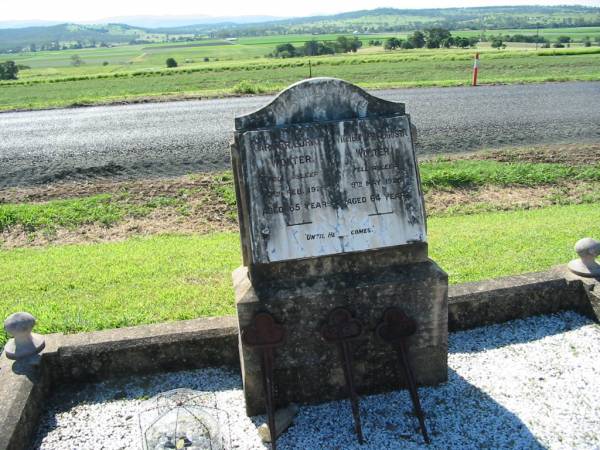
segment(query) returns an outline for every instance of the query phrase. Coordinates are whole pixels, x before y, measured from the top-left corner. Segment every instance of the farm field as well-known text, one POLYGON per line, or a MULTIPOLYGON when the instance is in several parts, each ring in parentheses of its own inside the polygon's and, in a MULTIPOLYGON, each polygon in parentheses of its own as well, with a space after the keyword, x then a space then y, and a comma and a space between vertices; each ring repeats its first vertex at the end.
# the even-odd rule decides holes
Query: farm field
MULTIPOLYGON (((89 48, 74 50, 27 52, 15 54, 0 54, 0 61, 9 59, 32 68, 21 73, 21 78, 35 78, 54 77, 58 74, 69 76, 97 73, 112 73, 123 70, 155 69, 163 68, 166 58, 173 57, 182 65, 202 62, 205 57, 213 61, 234 61, 261 58, 272 52, 276 45, 288 43, 299 46, 310 40, 335 41, 340 34, 324 34, 320 35, 302 34, 253 37, 244 37, 231 41, 220 39, 204 39, 192 42, 182 42, 130 45, 120 45, 109 48, 89 48), (71 58, 74 54, 81 57, 83 65, 76 67, 71 66, 71 58), (104 61, 109 65, 103 66, 104 61)), ((588 36, 592 41, 596 37, 600 37, 600 27, 581 27, 579 28, 561 28, 539 29, 539 35, 553 42, 560 36, 570 36, 576 48, 588 36)), ((480 31, 476 30, 453 30, 452 35, 463 37, 480 37, 482 33, 488 36, 509 34, 536 35, 536 29, 509 29, 480 31)), ((385 33, 381 34, 362 34, 355 35, 364 43, 359 53, 383 53, 382 47, 369 47, 368 42, 372 40, 384 40, 391 37, 405 38, 411 33, 385 33)), ((484 42, 480 45, 484 48, 488 45, 484 42)), ((527 45, 531 48, 536 45, 527 45)))
MULTIPOLYGON (((538 35, 547 39, 551 42, 555 42, 559 36, 567 36, 571 38, 573 42, 581 42, 586 36, 593 40, 595 37, 600 35, 600 27, 574 27, 572 28, 540 28, 537 31, 536 28, 518 29, 490 29, 485 31, 485 36, 508 35, 514 35, 518 34, 532 36, 538 35)), ((480 36, 482 31, 472 30, 459 30, 452 33, 460 36, 467 37, 480 36)))
MULTIPOLYGON (((19 80, 0 82, 0 110, 33 109, 165 98, 205 97, 276 92, 286 86, 309 76, 330 76, 342 78, 367 88, 467 85, 470 81, 472 61, 475 50, 481 53, 482 64, 480 78, 482 83, 515 83, 572 80, 600 80, 600 46, 584 48, 581 42, 586 36, 593 40, 600 35, 600 27, 540 29, 539 34, 553 41, 559 36, 570 36, 574 42, 570 49, 536 49, 534 44, 508 43, 505 50, 490 49, 489 42, 481 42, 476 49, 423 49, 386 51, 380 46, 368 46, 371 40, 385 41, 390 36, 405 38, 408 33, 370 34, 356 35, 364 44, 355 54, 275 59, 266 57, 278 44, 289 43, 299 47, 309 40, 335 41, 339 34, 313 35, 305 34, 239 38, 234 40, 205 39, 191 42, 175 42, 155 44, 123 45, 112 47, 11 54, 0 54, 0 61, 10 59, 27 68, 20 71, 19 80), (179 67, 167 69, 164 62, 170 56, 177 61, 179 67), (76 57, 81 63, 72 64, 76 57)), ((536 29, 487 30, 484 35, 511 34, 535 35, 536 29)), ((481 31, 453 31, 454 36, 481 36, 481 31)))
MULTIPOLYGON (((308 58, 237 60, 192 64, 172 69, 161 68, 88 75, 82 72, 65 78, 66 73, 56 69, 57 78, 23 78, 17 81, 0 83, 0 110, 33 109, 126 101, 161 97, 174 98, 218 96, 275 92, 294 82, 307 78, 312 71, 312 76, 327 76, 341 78, 366 88, 381 88, 427 86, 456 86, 470 84, 473 50, 441 50, 437 49, 371 53, 359 53, 355 55, 313 57, 308 58)), ((549 49, 542 50, 514 49, 503 50, 481 49, 480 82, 484 84, 582 80, 600 80, 600 48, 549 49)))

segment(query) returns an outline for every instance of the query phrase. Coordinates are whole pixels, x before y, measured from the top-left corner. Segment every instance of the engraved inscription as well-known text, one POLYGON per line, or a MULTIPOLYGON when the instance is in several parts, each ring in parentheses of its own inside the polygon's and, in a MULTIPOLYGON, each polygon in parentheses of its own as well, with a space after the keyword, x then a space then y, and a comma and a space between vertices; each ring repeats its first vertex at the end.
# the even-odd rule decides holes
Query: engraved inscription
POLYGON ((274 129, 244 132, 239 141, 245 148, 244 174, 249 183, 249 197, 252 252, 256 262, 269 262, 378 248, 426 240, 424 214, 408 119, 405 115, 388 118, 374 118, 305 125, 295 125, 274 129))

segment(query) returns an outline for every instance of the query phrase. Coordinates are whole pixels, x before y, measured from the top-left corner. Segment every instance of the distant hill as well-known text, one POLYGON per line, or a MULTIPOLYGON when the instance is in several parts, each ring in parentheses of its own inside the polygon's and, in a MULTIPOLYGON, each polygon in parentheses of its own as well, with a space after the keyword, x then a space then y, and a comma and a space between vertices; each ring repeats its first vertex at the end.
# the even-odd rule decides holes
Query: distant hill
POLYGON ((14 20, 6 21, 0 20, 0 29, 15 28, 37 27, 44 26, 48 26, 57 25, 63 23, 60 21, 55 21, 33 20, 26 21, 20 20, 14 20))
MULTIPOLYGON (((600 8, 584 6, 504 6, 499 7, 446 8, 442 9, 408 9, 382 8, 349 12, 333 15, 296 18, 255 24, 213 27, 210 32, 216 37, 239 36, 248 36, 265 34, 310 33, 346 33, 355 32, 366 33, 404 31, 434 27, 443 27, 449 29, 491 29, 514 28, 534 28, 538 25, 547 27, 600 26, 600 8)), ((186 32, 207 32, 207 26, 183 27, 186 32)), ((175 33, 178 29, 171 29, 175 33)))
POLYGON ((93 25, 60 24, 51 26, 40 26, 21 28, 0 29, 0 51, 19 51, 33 47, 39 49, 45 48, 50 49, 58 49, 65 46, 81 45, 82 47, 105 44, 115 44, 126 43, 136 39, 142 39, 149 35, 145 30, 121 24, 93 25))
POLYGON ((149 29, 158 28, 163 28, 184 27, 195 25, 234 24, 244 24, 269 22, 284 19, 280 17, 268 16, 234 16, 216 17, 203 15, 205 16, 131 16, 113 17, 105 19, 104 22, 113 23, 125 23, 132 26, 149 29))
POLYGON ((399 32, 432 27, 443 27, 449 29, 484 29, 489 30, 509 28, 561 27, 600 26, 600 8, 583 6, 506 6, 496 7, 430 9, 406 9, 384 8, 349 12, 334 15, 279 19, 258 16, 213 18, 205 16, 193 17, 165 17, 141 16, 114 18, 120 21, 132 21, 136 24, 111 23, 104 25, 88 25, 66 24, 20 28, 0 29, 0 52, 34 49, 51 49, 88 47, 101 45, 124 44, 134 42, 159 42, 169 40, 182 40, 209 37, 219 38, 298 33, 302 34, 399 32), (202 22, 187 25, 192 20, 202 22), (170 26, 152 27, 166 24, 170 26))

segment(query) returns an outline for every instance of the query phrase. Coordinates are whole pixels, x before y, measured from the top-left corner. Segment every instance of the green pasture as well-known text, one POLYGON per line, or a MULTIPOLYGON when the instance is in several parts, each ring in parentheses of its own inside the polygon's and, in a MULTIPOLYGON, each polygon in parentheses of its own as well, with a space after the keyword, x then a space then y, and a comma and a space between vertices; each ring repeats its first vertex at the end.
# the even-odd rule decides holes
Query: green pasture
MULTIPOLYGON (((110 48, 79 49, 12 54, 0 54, 0 61, 11 59, 22 65, 29 66, 31 70, 23 70, 20 75, 21 79, 41 79, 121 72, 135 70, 164 68, 166 59, 173 56, 180 65, 187 66, 206 65, 203 58, 208 58, 211 62, 220 61, 245 61, 266 57, 278 44, 289 43, 299 46, 312 39, 334 41, 341 34, 289 34, 282 35, 240 38, 233 41, 218 39, 205 39, 192 42, 176 42, 134 45, 121 45, 110 48), (71 58, 74 54, 79 56, 83 62, 82 66, 73 67, 71 58)), ((580 28, 552 28, 540 29, 539 34, 553 41, 559 36, 567 35, 577 42, 581 42, 585 36, 593 39, 600 34, 600 27, 582 27, 580 28)), ((363 47, 358 54, 385 53, 383 47, 368 47, 369 40, 383 41, 391 36, 404 38, 410 33, 384 33, 382 34, 360 34, 356 36, 363 41, 363 47)), ((483 32, 488 36, 499 34, 536 34, 536 29, 508 29, 506 30, 487 30, 483 32)), ((455 36, 481 36, 482 30, 457 30, 452 32, 455 36)), ((448 50, 433 50, 444 53, 452 52, 448 50)), ((489 45, 482 42, 481 47, 485 48, 489 45)), ((422 50, 416 50, 411 53, 422 53, 422 50)))
POLYGON ((600 36, 600 27, 575 27, 573 28, 541 28, 537 31, 536 28, 518 29, 490 29, 482 31, 480 30, 462 30, 452 31, 453 35, 468 37, 478 37, 485 33, 486 36, 507 35, 514 35, 518 34, 535 36, 536 34, 547 39, 551 42, 555 42, 559 36, 569 36, 574 42, 582 42, 586 36, 593 40, 595 36, 600 36))
MULTIPOLYGON (((38 331, 43 333, 86 331, 148 323, 232 314, 234 309, 230 272, 241 264, 239 236, 233 233, 218 233, 201 236, 167 235, 133 239, 113 243, 53 246, 0 251, 0 318, 19 310, 29 311, 38 318, 38 331)), ((430 254, 449 275, 451 284, 547 269, 573 258, 573 242, 579 237, 600 234, 600 204, 553 207, 526 211, 498 212, 472 215, 430 218, 428 225, 430 254)), ((6 341, 6 335, 1 332, 0 346, 6 341)))
MULTIPOLYGON (((173 69, 146 70, 55 79, 42 82, 27 80, 0 83, 0 110, 58 107, 166 95, 185 95, 212 96, 241 93, 275 92, 297 81, 307 78, 309 74, 309 58, 292 58, 284 60, 264 59, 253 61, 212 62, 173 69)), ((338 77, 367 88, 469 85, 471 78, 473 52, 462 50, 424 50, 416 52, 389 52, 381 54, 321 57, 311 58, 313 76, 338 77)), ((482 51, 479 83, 512 83, 600 79, 600 47, 587 49, 570 49, 535 51, 516 50, 482 51)))
MULTIPOLYGON (((331 35, 293 35, 241 38, 234 41, 228 41, 220 39, 207 39, 191 42, 179 42, 133 45, 122 45, 109 48, 95 48, 37 52, 33 53, 25 52, 18 54, 0 54, 0 61, 9 59, 32 68, 21 72, 20 78, 34 78, 55 76, 61 74, 65 76, 72 76, 77 74, 108 73, 126 70, 150 68, 164 68, 166 59, 173 56, 181 65, 204 62, 204 57, 214 61, 239 61, 264 57, 273 51, 277 44, 290 43, 299 46, 312 39, 335 41, 339 35, 331 35), (73 67, 71 57, 77 54, 84 63, 78 67, 73 67), (109 62, 108 66, 104 66, 103 62, 109 62)), ((391 34, 378 36, 359 36, 367 46, 368 40, 376 38, 381 39, 392 36, 391 34)))

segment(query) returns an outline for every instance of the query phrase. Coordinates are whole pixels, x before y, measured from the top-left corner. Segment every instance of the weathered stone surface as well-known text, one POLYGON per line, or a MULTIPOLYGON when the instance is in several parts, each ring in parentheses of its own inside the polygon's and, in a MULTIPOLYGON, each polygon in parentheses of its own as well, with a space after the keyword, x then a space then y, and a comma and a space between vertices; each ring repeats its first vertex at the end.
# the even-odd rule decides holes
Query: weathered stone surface
POLYGON ((5 321, 4 326, 5 330, 9 335, 14 337, 6 345, 4 350, 7 357, 13 360, 23 360, 39 353, 44 349, 45 345, 44 337, 32 332, 36 322, 35 318, 30 314, 26 312, 18 312, 10 315, 5 321))
POLYGON ((579 258, 568 263, 568 267, 571 272, 580 276, 594 278, 592 277, 600 278, 600 264, 595 260, 600 254, 600 241, 590 238, 582 238, 575 245, 575 250, 579 257, 579 258))
POLYGON ((316 78, 293 85, 260 110, 236 120, 236 131, 232 154, 238 200, 245 264, 251 266, 282 261, 376 249, 426 241, 425 217, 409 117, 404 112, 404 105, 377 99, 358 88, 340 80, 316 78))
POLYGON ((565 277, 566 282, 570 285, 578 287, 581 292, 581 304, 578 306, 577 311, 585 315, 596 322, 600 324, 600 277, 593 277, 578 275, 572 272, 571 268, 568 266, 560 266, 554 269, 556 271, 565 277))
MULTIPOLYGON (((299 408, 297 405, 292 403, 286 407, 278 410, 275 413, 275 422, 276 438, 286 431, 289 426, 293 423, 294 417, 298 414, 299 408)), ((257 431, 263 442, 271 442, 271 434, 268 423, 263 423, 258 427, 257 431)))
POLYGON ((574 309, 583 313, 586 308, 586 299, 582 293, 580 284, 568 283, 562 267, 546 272, 532 273, 450 286, 448 303, 449 327, 451 331, 462 330, 490 324, 502 322, 534 315, 547 314, 567 309, 574 309))
POLYGON ((262 263, 359 251, 425 241, 424 216, 416 172, 416 163, 410 138, 410 127, 407 115, 396 117, 289 126, 285 128, 249 131, 240 134, 241 156, 248 200, 252 261, 262 263))
POLYGON ((155 372, 185 370, 213 366, 238 367, 238 356, 236 351, 237 331, 236 320, 232 317, 217 317, 117 329, 63 336, 57 356, 50 364, 55 363, 52 372, 62 381, 85 381, 98 380, 121 375, 144 374, 155 372))
MULTIPOLYGON (((418 323, 418 332, 410 339, 410 356, 419 383, 432 385, 447 378, 447 275, 427 258, 425 214, 410 120, 402 104, 378 99, 342 80, 319 78, 297 83, 281 93, 269 104, 253 113, 237 118, 232 155, 245 267, 234 274, 239 327, 247 327, 257 312, 267 310, 285 325, 288 335, 285 345, 278 347, 275 367, 279 402, 320 402, 346 395, 342 367, 337 357, 337 349, 323 342, 318 330, 332 308, 347 307, 366 327, 365 335, 354 343, 357 390, 364 393, 392 389, 398 385, 398 375, 395 369, 396 352, 375 338, 374 329, 388 307, 400 307, 418 323)), ((259 362, 253 351, 240 346, 245 395, 249 415, 262 411, 264 403, 259 362)))
POLYGON ((593 319, 596 323, 600 323, 600 283, 598 283, 593 290, 588 291, 587 296, 588 294, 589 305, 588 316, 593 319))
MULTIPOLYGON (((31 438, 34 434, 38 424, 38 420, 43 408, 43 403, 50 385, 49 379, 43 372, 38 364, 32 364, 28 361, 10 361, 5 354, 0 354, 0 450, 26 450, 30 448, 31 438)), ((38 355, 32 357, 39 361, 38 355)))
MULTIPOLYGON (((394 306, 402 308, 410 317, 418 318, 418 332, 408 340, 410 357, 417 383, 431 385, 447 379, 447 276, 437 265, 430 261, 411 265, 395 266, 359 274, 338 274, 300 280, 283 280, 252 285, 245 267, 233 272, 240 329, 247 326, 256 312, 267 309, 287 329, 286 344, 275 351, 275 375, 278 388, 277 399, 281 405, 291 401, 310 403, 340 398, 346 395, 343 374, 336 347, 323 342, 319 331, 329 311, 338 306, 348 307, 365 327, 365 335, 352 344, 356 373, 355 383, 359 393, 371 393, 393 389, 404 384, 396 364, 397 353, 386 344, 377 340, 374 330, 387 308, 394 306)), ((240 345, 244 384, 248 414, 253 415, 263 411, 264 405, 260 372, 260 362, 255 352, 240 345)))
POLYGON ((291 280, 323 276, 336 273, 359 274, 367 270, 383 269, 390 266, 424 262, 428 261, 428 248, 426 242, 376 250, 376 253, 370 252, 361 252, 322 256, 318 258, 309 258, 291 261, 283 261, 266 264, 251 265, 251 277, 254 282, 276 281, 285 278, 291 280))
POLYGON ((281 127, 301 123, 321 122, 331 120, 339 121, 369 117, 385 117, 405 114, 404 104, 385 100, 372 96, 357 86, 332 78, 312 78, 295 84, 281 93, 269 104, 252 113, 234 118, 236 131, 255 129, 281 127))

